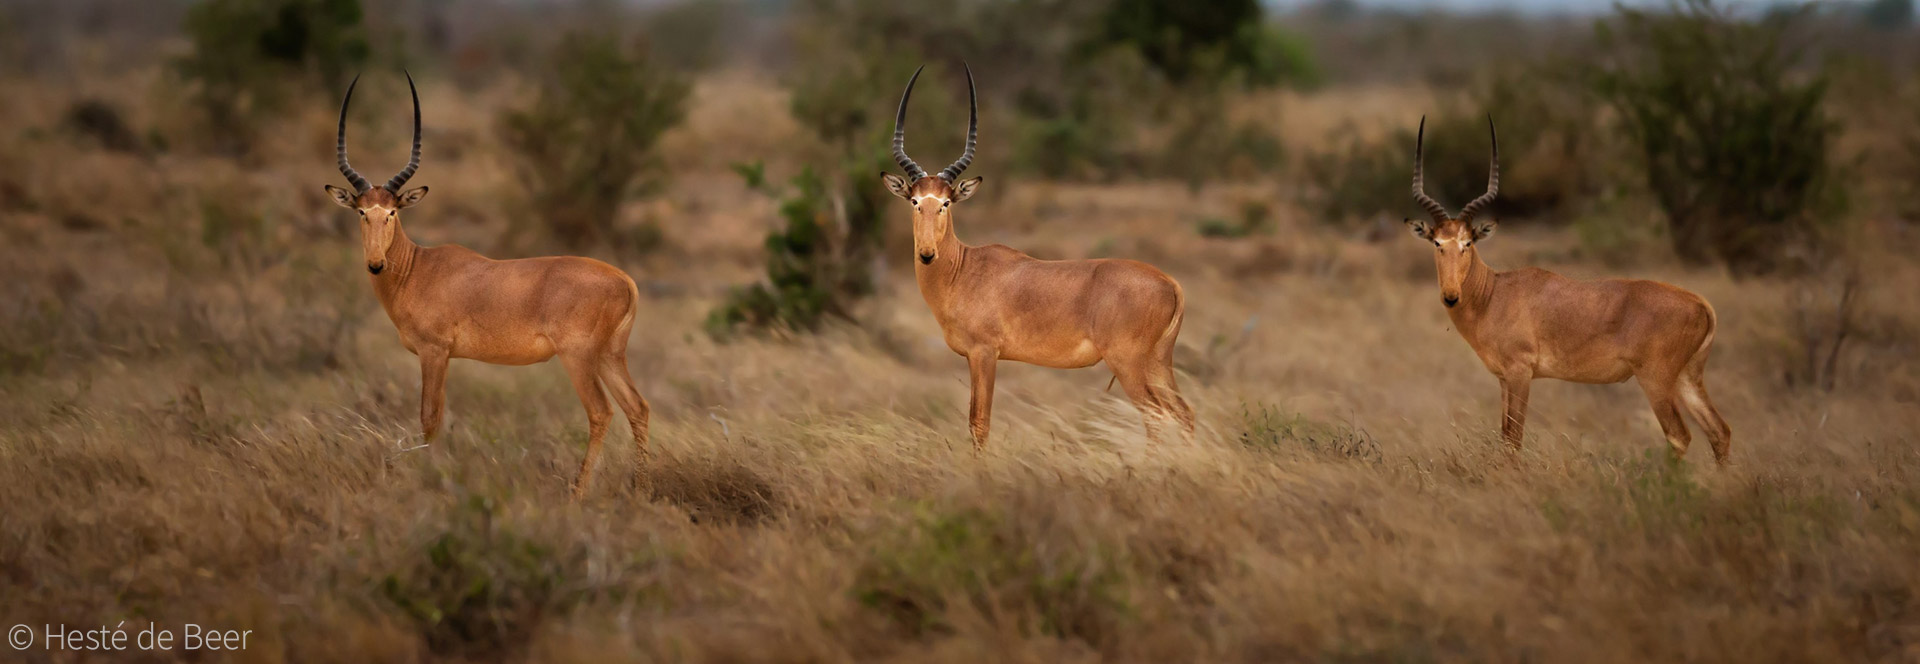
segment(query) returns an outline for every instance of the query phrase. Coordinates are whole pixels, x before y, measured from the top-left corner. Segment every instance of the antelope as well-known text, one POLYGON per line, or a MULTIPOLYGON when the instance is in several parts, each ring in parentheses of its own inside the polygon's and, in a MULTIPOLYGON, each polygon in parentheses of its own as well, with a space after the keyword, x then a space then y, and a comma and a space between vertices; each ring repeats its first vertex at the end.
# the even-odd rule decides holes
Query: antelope
POLYGON ((1003 245, 967 245, 954 232, 952 206, 976 194, 983 179, 956 180, 975 156, 977 137, 977 96, 969 67, 970 120, 962 156, 931 177, 906 154, 904 144, 906 110, 919 70, 911 77, 899 104, 891 154, 906 175, 881 172, 886 188, 912 205, 916 281, 951 350, 967 359, 971 382, 969 425, 976 452, 983 450, 988 438, 997 361, 1008 360, 1061 369, 1088 367, 1104 360, 1142 417, 1149 437, 1155 438, 1155 419, 1172 418, 1191 439, 1195 425, 1192 410, 1177 390, 1172 359, 1186 304, 1181 286, 1165 272, 1139 261, 1111 259, 1042 261, 1003 245))
POLYGON ((429 191, 426 186, 400 190, 417 170, 421 155, 421 118, 417 91, 407 76, 415 110, 412 150, 408 165, 381 187, 372 187, 348 163, 346 141, 347 112, 358 77, 350 85, 342 105, 337 137, 337 167, 354 190, 324 185, 336 204, 359 211, 365 261, 374 292, 399 334, 402 346, 419 357, 421 368, 421 423, 424 439, 432 440, 441 427, 445 402, 445 379, 450 358, 461 358, 502 365, 529 365, 559 356, 586 411, 589 423, 588 446, 571 493, 576 501, 585 495, 611 416, 605 387, 626 415, 638 451, 635 485, 643 488, 647 482, 649 405, 635 387, 627 367, 626 350, 639 299, 635 282, 621 270, 597 260, 570 256, 493 260, 456 245, 422 246, 411 240, 401 226, 399 211, 418 204, 429 191))
POLYGON ((1492 156, 1487 191, 1467 204, 1456 218, 1423 191, 1422 164, 1424 117, 1417 136, 1412 196, 1428 213, 1432 221, 1405 219, 1414 236, 1433 244, 1442 301, 1455 328, 1501 385, 1503 404, 1502 439, 1513 450, 1521 446, 1531 380, 1542 377, 1591 384, 1617 383, 1636 377, 1676 458, 1684 457, 1692 438, 1680 413, 1687 412, 1708 437, 1717 463, 1728 462, 1731 430, 1709 399, 1703 373, 1718 324, 1714 309, 1701 295, 1661 282, 1632 279, 1574 280, 1536 267, 1494 272, 1480 257, 1476 247, 1494 233, 1495 222, 1474 219, 1498 195, 1499 173, 1497 134, 1489 117, 1492 156))

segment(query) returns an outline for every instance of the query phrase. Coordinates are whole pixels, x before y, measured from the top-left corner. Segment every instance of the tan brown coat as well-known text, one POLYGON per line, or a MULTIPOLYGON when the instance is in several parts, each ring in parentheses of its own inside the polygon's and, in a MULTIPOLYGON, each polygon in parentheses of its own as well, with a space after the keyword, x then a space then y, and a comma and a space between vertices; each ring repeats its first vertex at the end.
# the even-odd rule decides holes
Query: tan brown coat
POLYGON ((1502 437, 1511 447, 1521 446, 1531 380, 1549 378, 1585 383, 1615 383, 1637 378, 1675 455, 1684 455, 1692 439, 1681 413, 1686 412, 1706 433, 1717 461, 1729 460, 1731 430, 1708 398, 1703 374, 1718 322, 1712 307, 1699 295, 1661 282, 1628 279, 1572 280, 1536 267, 1496 273, 1479 256, 1478 245, 1494 233, 1492 221, 1474 223, 1473 216, 1498 194, 1497 137, 1488 193, 1468 204, 1456 219, 1423 192, 1418 142, 1413 189, 1416 200, 1429 210, 1432 221, 1406 220, 1414 235, 1433 244, 1442 302, 1457 331, 1501 384, 1503 399, 1502 437))
POLYGON ((372 187, 347 164, 345 148, 345 118, 352 91, 351 85, 341 111, 337 165, 356 190, 324 187, 338 204, 360 212, 364 255, 374 291, 399 334, 402 345, 420 358, 422 377, 420 417, 424 436, 431 440, 439 431, 444 415, 446 373, 450 359, 461 358, 506 365, 527 365, 559 356, 589 417, 588 447, 573 489, 576 500, 585 493, 611 417, 606 389, 627 416, 637 449, 636 484, 646 483, 649 405, 632 383, 625 352, 638 304, 638 288, 629 276, 611 265, 583 257, 547 257, 497 261, 456 245, 424 247, 413 242, 401 227, 399 212, 420 202, 429 190, 425 187, 399 191, 418 166, 420 126, 416 94, 414 154, 407 168, 384 186, 372 187))
POLYGON ((988 436, 997 361, 1010 360, 1057 368, 1082 368, 1104 361, 1142 415, 1149 435, 1154 435, 1156 419, 1172 418, 1190 438, 1195 425, 1191 409, 1179 393, 1171 360, 1186 306, 1180 285, 1161 270, 1137 261, 1115 259, 1042 261, 1003 245, 968 246, 954 233, 952 206, 974 195, 982 179, 955 180, 972 158, 977 130, 977 102, 971 117, 966 148, 961 159, 934 176, 926 175, 904 152, 904 114, 912 86, 911 79, 896 118, 894 156, 909 176, 882 173, 887 188, 913 206, 916 281, 950 348, 968 359, 971 377, 970 428, 977 449, 985 446, 988 436))

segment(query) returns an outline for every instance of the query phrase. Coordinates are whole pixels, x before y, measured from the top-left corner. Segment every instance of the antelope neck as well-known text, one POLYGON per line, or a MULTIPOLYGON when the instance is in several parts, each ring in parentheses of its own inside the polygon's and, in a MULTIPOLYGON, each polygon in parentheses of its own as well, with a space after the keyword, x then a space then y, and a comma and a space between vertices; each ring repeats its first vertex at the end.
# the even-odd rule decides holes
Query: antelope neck
POLYGON ((1465 333, 1469 327, 1475 325, 1486 310, 1494 294, 1495 272, 1481 259, 1476 248, 1470 248, 1470 265, 1466 276, 1462 284, 1461 302, 1447 310, 1450 318, 1461 332, 1465 333))
POLYGON ((412 241, 398 221, 395 221, 394 237, 384 255, 384 266, 380 274, 370 275, 377 294, 383 303, 391 302, 401 289, 409 283, 420 247, 412 241))
POLYGON ((950 302, 957 283, 962 277, 968 254, 972 248, 959 240, 950 225, 937 246, 935 259, 931 264, 915 265, 916 278, 924 298, 937 309, 944 309, 950 302))

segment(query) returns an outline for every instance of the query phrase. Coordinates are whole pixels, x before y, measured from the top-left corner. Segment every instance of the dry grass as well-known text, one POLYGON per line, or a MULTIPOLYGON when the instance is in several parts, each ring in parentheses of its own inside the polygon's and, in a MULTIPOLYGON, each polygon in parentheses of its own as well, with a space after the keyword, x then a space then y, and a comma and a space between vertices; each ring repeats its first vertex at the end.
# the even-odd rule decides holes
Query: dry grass
MULTIPOLYGON (((1121 255, 1156 261, 1184 282, 1190 304, 1180 357, 1184 389, 1199 408, 1203 433, 1193 445, 1151 445, 1103 372, 1002 367, 993 446, 978 457, 967 450, 964 363, 945 349, 902 260, 854 325, 803 338, 715 344, 697 331, 724 286, 751 278, 770 204, 743 191, 724 165, 793 140, 778 96, 752 77, 730 74, 702 84, 691 126, 666 143, 679 174, 662 199, 634 206, 666 227, 674 246, 628 268, 652 285, 631 345, 633 371, 655 407, 656 492, 638 497, 620 483, 633 452, 618 432, 588 501, 565 502, 586 427, 560 367, 454 364, 447 436, 415 450, 417 369, 366 292, 353 238, 318 189, 331 180, 329 109, 291 119, 260 164, 244 168, 187 155, 117 156, 50 137, 0 137, 27 200, 3 208, 5 353, 0 402, 0 623, 214 625, 255 631, 244 660, 1159 661, 1913 661, 1920 658, 1920 384, 1913 359, 1920 318, 1919 265, 1898 250, 1864 254, 1858 326, 1833 393, 1789 389, 1780 372, 1795 359, 1791 281, 1740 281, 1651 259, 1637 273, 1699 290, 1717 305, 1722 326, 1708 380, 1735 433, 1733 468, 1714 470, 1701 449, 1675 466, 1636 387, 1538 384, 1527 450, 1507 455, 1495 443, 1497 385, 1445 323, 1424 249, 1394 232, 1379 244, 1331 234, 1280 199, 1276 234, 1234 241, 1197 237, 1193 223, 1273 193, 1271 186, 1214 187, 1194 196, 1177 184, 1071 186, 998 178, 959 214, 961 235, 1054 256, 1121 255), (203 244, 201 199, 226 196, 269 222, 240 248, 203 244), (340 338, 294 331, 344 317, 340 338), (288 362, 287 354, 325 352, 333 362, 288 362), (62 222, 75 209, 102 220, 97 226, 62 222), (763 118, 749 127, 698 118, 763 118)), ((508 87, 464 98, 441 85, 427 97, 428 155, 418 179, 436 195, 407 221, 415 239, 493 249, 516 196, 484 110, 512 100, 508 87)), ((1497 268, 1538 263, 1580 277, 1609 271, 1574 259, 1572 232, 1509 228, 1485 249, 1497 268)), ((35 80, 0 83, 0 104, 27 126, 46 126, 74 93, 35 80)), ((397 164, 398 111, 355 144, 367 173, 397 164)), ((1339 124, 1310 114, 1345 107, 1336 98, 1282 101, 1296 133, 1339 124)), ((141 109, 140 92, 113 100, 141 109)))

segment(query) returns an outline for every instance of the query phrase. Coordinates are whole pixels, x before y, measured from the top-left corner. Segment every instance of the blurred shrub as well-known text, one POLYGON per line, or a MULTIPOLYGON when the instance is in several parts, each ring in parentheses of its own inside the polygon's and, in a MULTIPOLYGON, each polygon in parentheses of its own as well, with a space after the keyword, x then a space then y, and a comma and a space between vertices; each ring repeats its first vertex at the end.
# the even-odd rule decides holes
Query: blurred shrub
POLYGON ((1609 56, 1591 65, 1595 89, 1610 103, 1639 153, 1647 184, 1667 214, 1674 251, 1689 263, 1723 260, 1737 275, 1776 271, 1792 259, 1785 251, 1817 240, 1815 224, 1834 210, 1843 195, 1828 154, 1838 129, 1822 107, 1827 89, 1826 74, 1798 67, 1801 51, 1787 44, 1787 31, 1807 10, 1779 11, 1758 22, 1731 18, 1708 0, 1689 0, 1664 13, 1621 8, 1617 25, 1600 24, 1599 41, 1609 56))
POLYGON ((584 575, 583 563, 574 556, 558 556, 548 548, 497 525, 492 500, 474 496, 445 520, 445 531, 433 538, 419 555, 385 577, 380 584, 381 594, 412 620, 435 654, 477 656, 523 648, 547 615, 566 602, 566 580, 584 575))
MULTIPOLYGON (((969 62, 978 76, 983 113, 981 168, 991 171, 1006 167, 1056 178, 1107 179, 1126 176, 1175 177, 1194 182, 1271 170, 1278 163, 1278 143, 1262 125, 1227 121, 1225 92, 1236 85, 1311 84, 1318 76, 1305 41, 1264 23, 1259 3, 1234 1, 1224 8, 1161 0, 988 0, 976 3, 920 5, 864 0, 807 0, 795 11, 791 28, 797 47, 792 67, 797 115, 829 139, 854 136, 887 125, 904 79, 923 61, 946 66, 917 89, 913 127, 947 127, 964 120, 965 100, 950 93, 961 61, 969 62), (922 112, 946 114, 927 121, 922 112)), ((915 154, 953 154, 943 147, 958 143, 936 135, 916 143, 915 154)))
POLYGON ((1193 2, 1182 0, 1112 0, 1104 16, 1103 32, 1090 38, 1100 45, 1121 45, 1137 50, 1153 67, 1179 85, 1216 80, 1241 72, 1253 83, 1307 82, 1317 77, 1308 48, 1303 41, 1279 29, 1265 25, 1262 6, 1257 0, 1219 0, 1212 2, 1193 2))
POLYGON ((949 615, 960 605, 970 606, 973 615, 1030 615, 1040 633, 1098 643, 1129 615, 1126 595, 1127 569, 1121 556, 1094 543, 1050 542, 1029 526, 975 509, 939 511, 921 507, 907 523, 873 533, 852 592, 865 607, 885 616, 909 633, 917 635, 952 631, 949 615))
POLYGON ((1840 359, 1849 339, 1859 332, 1858 298, 1863 280, 1857 268, 1847 267, 1800 282, 1796 286, 1791 308, 1795 338, 1793 357, 1785 363, 1784 379, 1789 387, 1834 391, 1839 379, 1840 359))
POLYGON ((1608 266, 1625 268, 1644 264, 1649 257, 1663 257, 1667 255, 1664 224, 1658 221, 1657 205, 1643 196, 1610 195, 1600 196, 1581 214, 1575 216, 1571 227, 1578 241, 1574 253, 1578 258, 1596 260, 1608 266))
POLYGON ((1382 462, 1384 458, 1381 448, 1368 432, 1348 424, 1330 424, 1311 420, 1298 413, 1288 414, 1276 407, 1264 404, 1252 405, 1242 404, 1240 443, 1247 448, 1267 452, 1303 452, 1315 456, 1374 464, 1382 462))
MULTIPOLYGON (((809 168, 792 179, 778 209, 783 225, 766 238, 766 280, 736 289, 709 316, 705 326, 710 336, 722 339, 744 328, 812 331, 827 315, 850 317, 852 301, 871 293, 874 287, 868 267, 880 241, 880 199, 866 180, 855 180, 836 193, 828 181, 809 168)), ((762 177, 763 168, 758 166, 737 168, 750 183, 762 177)), ((880 164, 874 164, 870 172, 877 172, 880 164)))
POLYGON ((1246 237, 1259 233, 1272 232, 1271 208, 1266 202, 1254 200, 1242 203, 1238 218, 1232 221, 1216 217, 1205 218, 1198 222, 1197 231, 1202 237, 1234 238, 1246 237))
POLYGON ((316 81, 330 88, 344 86, 346 73, 366 62, 370 51, 359 0, 208 0, 189 9, 183 27, 192 45, 191 51, 175 63, 207 125, 207 137, 218 149, 245 151, 260 116, 277 108, 289 82, 316 81))
POLYGON ((731 0, 685 0, 652 11, 645 19, 644 30, 652 50, 662 65, 681 71, 697 71, 712 67, 728 54, 720 46, 730 43, 722 38, 736 36, 746 17, 743 7, 731 0))
MULTIPOLYGON (((797 30, 796 59, 804 64, 789 73, 792 116, 827 147, 827 155, 792 179, 784 192, 767 192, 780 198, 780 224, 766 236, 767 276, 763 282, 737 288, 709 316, 705 327, 711 336, 721 339, 743 330, 813 331, 827 315, 850 317, 854 301, 871 293, 875 260, 886 239, 880 210, 890 196, 873 176, 893 166, 889 153, 893 114, 902 86, 917 66, 906 58, 884 56, 884 47, 843 32, 851 25, 899 10, 863 0, 816 0, 801 6, 797 24, 815 29, 797 30)), ((952 123, 924 121, 959 118, 940 86, 923 81, 915 91, 914 126, 956 126, 952 123)), ((759 162, 734 166, 750 189, 765 191, 765 165, 759 162)), ((941 163, 935 148, 914 148, 924 163, 941 163)), ((934 141, 911 141, 922 147, 934 141)))
POLYGON ((506 143, 516 152, 537 218, 543 219, 550 234, 572 250, 604 243, 635 250, 647 250, 660 239, 657 227, 622 233, 614 225, 620 206, 632 196, 647 190, 659 165, 653 151, 660 135, 682 120, 689 85, 657 65, 641 50, 622 48, 611 35, 582 33, 560 41, 551 57, 551 67, 530 107, 502 112, 499 125, 506 143))
POLYGON ((1183 105, 1174 110, 1168 140, 1159 148, 1159 157, 1148 171, 1149 175, 1183 179, 1190 189, 1197 191, 1205 182, 1238 177, 1248 177, 1278 169, 1284 152, 1278 139, 1260 123, 1236 123, 1227 116, 1227 100, 1224 94, 1196 93, 1183 105))
POLYGON ((1259 85, 1279 85, 1307 89, 1318 87, 1325 82, 1325 76, 1318 63, 1311 43, 1301 35, 1276 25, 1263 24, 1244 28, 1253 32, 1251 58, 1243 65, 1250 82, 1259 85))
MULTIPOLYGON (((1607 176, 1608 160, 1591 99, 1572 72, 1559 63, 1547 63, 1494 74, 1462 103, 1446 106, 1426 118, 1425 155, 1425 190, 1454 211, 1485 191, 1491 150, 1487 123, 1490 116, 1497 126, 1502 157, 1501 192, 1490 208, 1494 217, 1529 217, 1552 215, 1566 219, 1589 202, 1607 176)), ((1351 142, 1342 150, 1307 157, 1311 204, 1330 224, 1385 215, 1396 217, 1420 214, 1409 193, 1417 124, 1395 129, 1384 142, 1351 142)))
POLYGON ((77 136, 97 143, 102 148, 113 151, 135 153, 144 152, 147 147, 130 127, 117 107, 106 101, 95 98, 77 100, 63 113, 62 126, 77 136))

